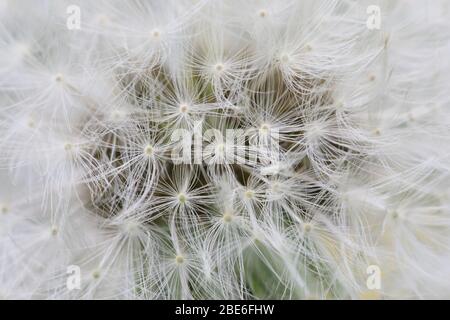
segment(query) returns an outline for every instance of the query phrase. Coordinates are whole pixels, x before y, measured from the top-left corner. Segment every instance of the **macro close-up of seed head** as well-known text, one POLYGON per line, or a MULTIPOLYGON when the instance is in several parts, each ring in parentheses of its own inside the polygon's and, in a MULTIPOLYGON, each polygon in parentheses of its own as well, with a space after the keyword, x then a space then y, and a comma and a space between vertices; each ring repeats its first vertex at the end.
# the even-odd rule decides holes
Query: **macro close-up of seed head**
POLYGON ((443 0, 248 0, 140 0, 62 1, 0 0, 0 299, 192 299, 196 300, 263 299, 450 299, 450 19, 450 2, 443 0))

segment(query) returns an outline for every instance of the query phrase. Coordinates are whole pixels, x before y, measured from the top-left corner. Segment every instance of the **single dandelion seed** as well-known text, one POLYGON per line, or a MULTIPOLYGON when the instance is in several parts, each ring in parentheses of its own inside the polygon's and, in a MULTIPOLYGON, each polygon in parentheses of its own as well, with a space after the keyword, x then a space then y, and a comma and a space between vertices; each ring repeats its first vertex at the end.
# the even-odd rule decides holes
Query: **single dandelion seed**
POLYGON ((224 64, 220 63, 217 63, 214 67, 214 68, 217 73, 222 73, 220 72, 224 71, 225 68, 224 64))
POLYGON ((277 182, 275 182, 271 184, 271 187, 272 191, 277 192, 281 191, 280 190, 280 184, 277 182))
POLYGON ((310 233, 312 231, 313 227, 311 223, 304 223, 303 226, 303 231, 306 233, 310 233))
POLYGON ((258 14, 259 17, 263 18, 267 17, 268 13, 269 12, 265 9, 260 9, 262 10, 259 10, 257 14, 258 14))
POLYGON ((254 196, 254 191, 250 190, 246 190, 244 194, 247 199, 252 199, 254 196))
POLYGON ((269 133, 270 129, 270 125, 266 124, 262 124, 260 128, 260 133, 266 135, 269 133))
POLYGON ((116 110, 112 112, 111 116, 114 121, 116 121, 124 118, 124 113, 120 111, 116 110))
POLYGON ((3 214, 7 214, 9 211, 9 207, 6 205, 1 205, 0 208, 1 213, 3 214))
POLYGON ((93 274, 91 274, 94 279, 99 279, 101 275, 100 271, 98 270, 96 270, 91 273, 93 274))
POLYGON ((34 128, 36 124, 34 120, 35 119, 30 118, 27 123, 28 127, 30 128, 34 128))
POLYGON ((64 146, 64 150, 67 151, 71 151, 73 149, 73 145, 70 143, 65 143, 64 146))
POLYGON ((224 213, 222 218, 225 223, 229 223, 233 220, 234 216, 232 213, 226 212, 224 213))
POLYGON ((161 35, 161 31, 158 29, 153 29, 151 32, 151 37, 154 39, 159 39, 161 35))
POLYGON ((52 226, 51 229, 51 234, 52 236, 56 236, 58 233, 58 228, 56 226, 52 226))
POLYGON ((62 83, 64 81, 64 77, 62 73, 56 73, 58 74, 54 75, 54 78, 53 78, 56 83, 62 83))
POLYGON ((178 195, 178 201, 182 204, 183 204, 187 201, 187 197, 186 194, 182 193, 181 193, 179 194, 178 195))
POLYGON ((280 56, 280 62, 284 64, 285 64, 289 63, 291 59, 289 55, 287 54, 283 54, 281 55, 280 56))
POLYGON ((396 220, 396 219, 400 218, 400 215, 398 211, 396 210, 390 210, 389 212, 388 210, 388 214, 392 217, 392 219, 396 220))
POLYGON ((341 101, 335 103, 337 109, 343 109, 344 105, 345 104, 341 101))
POLYGON ((180 265, 184 263, 185 262, 185 258, 181 255, 177 255, 175 258, 175 260, 176 264, 180 265))
POLYGON ((126 235, 132 235, 136 234, 139 230, 139 225, 137 222, 133 221, 126 221, 125 223, 120 226, 121 231, 126 235))
POLYGON ((179 108, 181 114, 182 113, 187 113, 189 109, 189 106, 186 104, 181 104, 179 108))
POLYGON ((225 151, 225 145, 222 143, 221 143, 217 145, 215 149, 215 153, 219 156, 220 156, 224 155, 225 151))
POLYGON ((151 156, 153 155, 154 150, 153 146, 149 144, 150 145, 145 146, 144 149, 144 154, 150 157, 151 156))

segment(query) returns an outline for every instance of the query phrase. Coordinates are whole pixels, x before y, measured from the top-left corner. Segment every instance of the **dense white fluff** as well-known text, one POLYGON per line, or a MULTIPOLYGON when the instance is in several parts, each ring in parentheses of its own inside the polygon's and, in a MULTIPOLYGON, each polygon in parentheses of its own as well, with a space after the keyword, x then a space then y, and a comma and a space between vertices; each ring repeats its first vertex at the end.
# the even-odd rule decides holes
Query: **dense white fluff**
POLYGON ((283 299, 450 298, 450 30, 448 1, 261 0, 237 1, 192 0, 150 1, 50 1, 2 0, 0 10, 0 299, 283 299), (81 8, 80 30, 70 30, 66 24, 71 4, 81 8), (366 26, 373 4, 381 9, 380 30, 366 26), (372 266, 381 270, 380 287, 372 288, 367 280, 372 266), (80 288, 68 287, 73 265, 80 269, 80 288))

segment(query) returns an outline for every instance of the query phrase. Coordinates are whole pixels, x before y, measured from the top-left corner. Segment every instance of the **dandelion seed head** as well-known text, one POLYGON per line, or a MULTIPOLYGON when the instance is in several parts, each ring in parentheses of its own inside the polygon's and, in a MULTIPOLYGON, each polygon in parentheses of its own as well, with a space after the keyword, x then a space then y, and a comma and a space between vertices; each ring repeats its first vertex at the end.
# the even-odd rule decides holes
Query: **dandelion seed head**
POLYGON ((41 6, 9 1, 0 10, 2 29, 0 36, 0 196, 0 286, 7 299, 223 299, 337 299, 450 298, 450 225, 449 114, 448 83, 450 63, 444 58, 450 51, 446 0, 436 0, 425 11, 423 1, 397 2, 381 7, 380 28, 370 29, 365 8, 358 2, 316 1, 93 1, 79 0, 81 30, 70 24, 73 14, 64 25, 64 5, 41 6), (79 290, 65 290, 70 267, 87 273, 79 290), (382 291, 367 288, 368 264, 380 267, 382 291))

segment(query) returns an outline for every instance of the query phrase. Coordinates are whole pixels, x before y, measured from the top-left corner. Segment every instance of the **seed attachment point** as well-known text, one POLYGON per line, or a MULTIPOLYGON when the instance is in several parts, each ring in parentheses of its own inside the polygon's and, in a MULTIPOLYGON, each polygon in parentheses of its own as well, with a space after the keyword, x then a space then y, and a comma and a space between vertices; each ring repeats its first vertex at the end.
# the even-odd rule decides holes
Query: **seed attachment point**
POLYGON ((175 262, 179 265, 183 264, 185 262, 185 258, 181 255, 177 255, 175 258, 175 262))

